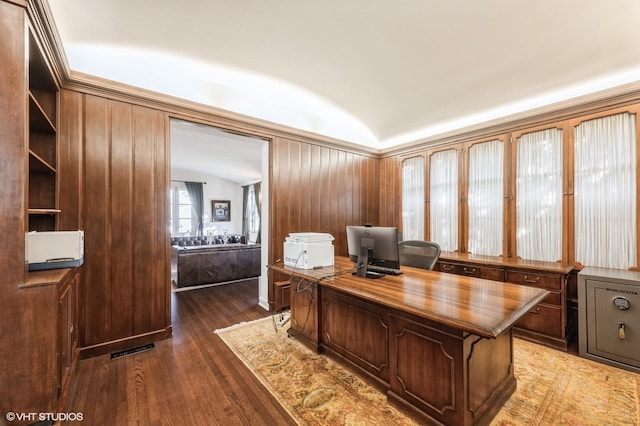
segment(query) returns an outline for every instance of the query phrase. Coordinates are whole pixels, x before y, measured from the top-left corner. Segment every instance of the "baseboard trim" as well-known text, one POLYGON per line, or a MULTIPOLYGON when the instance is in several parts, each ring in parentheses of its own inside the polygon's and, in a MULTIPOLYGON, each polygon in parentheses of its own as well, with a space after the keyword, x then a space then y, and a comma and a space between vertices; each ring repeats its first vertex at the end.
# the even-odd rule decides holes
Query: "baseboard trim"
POLYGON ((143 334, 137 335, 122 339, 115 340, 94 345, 80 348, 80 359, 84 359, 120 351, 135 347, 145 345, 160 340, 168 338, 172 336, 172 326, 168 326, 167 328, 143 334))

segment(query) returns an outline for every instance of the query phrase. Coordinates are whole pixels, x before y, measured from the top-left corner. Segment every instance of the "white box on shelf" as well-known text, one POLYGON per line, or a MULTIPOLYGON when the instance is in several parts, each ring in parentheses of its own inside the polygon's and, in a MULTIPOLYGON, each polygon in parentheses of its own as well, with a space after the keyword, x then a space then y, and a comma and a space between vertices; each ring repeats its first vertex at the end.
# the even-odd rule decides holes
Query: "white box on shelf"
POLYGON ((83 264, 84 250, 84 231, 79 230, 77 231, 62 231, 30 232, 26 234, 26 258, 29 271, 77 267, 83 264))
POLYGON ((285 239, 284 248, 284 265, 300 269, 312 269, 330 266, 334 266, 334 247, 332 243, 334 239, 330 234, 316 233, 292 233, 285 239))

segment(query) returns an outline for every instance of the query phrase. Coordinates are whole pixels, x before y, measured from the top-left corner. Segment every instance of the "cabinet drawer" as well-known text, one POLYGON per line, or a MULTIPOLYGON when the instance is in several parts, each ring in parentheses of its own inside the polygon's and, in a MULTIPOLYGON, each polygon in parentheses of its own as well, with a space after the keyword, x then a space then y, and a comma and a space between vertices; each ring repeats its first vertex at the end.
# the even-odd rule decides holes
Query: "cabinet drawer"
POLYGON ((477 266, 465 265, 457 265, 458 270, 457 274, 461 275, 480 278, 481 274, 481 268, 477 266))
POLYGON ((560 275, 548 275, 531 272, 526 272, 507 270, 506 275, 506 281, 514 283, 544 288, 548 289, 561 290, 562 276, 560 275))
POLYGON ((504 278, 505 274, 503 269, 493 268, 487 268, 483 267, 482 269, 481 267, 480 277, 484 279, 487 279, 497 281, 504 282, 504 278))
POLYGON ((543 334, 548 336, 561 338, 563 333, 564 324, 562 322, 562 313, 560 307, 539 304, 523 317, 515 324, 516 327, 525 329, 543 334))
POLYGON ((441 272, 456 274, 458 274, 458 271, 459 265, 453 264, 452 263, 438 262, 435 269, 441 272))
POLYGON ((543 303, 552 305, 561 306, 562 305, 562 301, 561 292, 557 291, 550 291, 550 294, 545 297, 542 302, 543 303))
POLYGON ((504 270, 500 268, 491 268, 475 265, 453 264, 455 263, 437 262, 436 270, 443 272, 455 274, 486 279, 504 282, 504 270))

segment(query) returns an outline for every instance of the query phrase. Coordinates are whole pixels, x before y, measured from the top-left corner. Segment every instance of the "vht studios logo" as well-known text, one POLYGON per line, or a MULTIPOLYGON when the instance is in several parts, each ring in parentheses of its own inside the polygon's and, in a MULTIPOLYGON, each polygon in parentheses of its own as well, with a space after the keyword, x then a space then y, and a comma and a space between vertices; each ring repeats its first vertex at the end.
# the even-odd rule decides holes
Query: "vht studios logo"
POLYGON ((5 418, 10 422, 18 421, 22 422, 26 421, 30 422, 43 421, 59 422, 64 421, 83 421, 83 413, 59 413, 45 412, 39 413, 33 412, 25 413, 7 412, 5 418))

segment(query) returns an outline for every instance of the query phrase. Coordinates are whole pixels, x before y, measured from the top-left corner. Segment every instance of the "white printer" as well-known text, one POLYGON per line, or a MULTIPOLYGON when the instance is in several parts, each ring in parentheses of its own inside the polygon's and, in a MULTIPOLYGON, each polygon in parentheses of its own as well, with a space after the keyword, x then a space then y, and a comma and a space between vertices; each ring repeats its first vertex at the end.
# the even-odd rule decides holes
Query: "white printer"
POLYGON ((284 244, 284 265, 300 269, 314 269, 334 265, 334 247, 332 243, 334 238, 331 234, 325 233, 306 232, 302 233, 291 233, 286 238, 284 244))
POLYGON ((83 264, 84 250, 84 231, 79 230, 77 231, 56 231, 38 232, 34 231, 26 234, 25 248, 28 267, 30 271, 73 267, 77 267, 83 264))

